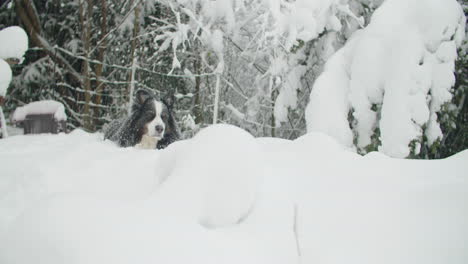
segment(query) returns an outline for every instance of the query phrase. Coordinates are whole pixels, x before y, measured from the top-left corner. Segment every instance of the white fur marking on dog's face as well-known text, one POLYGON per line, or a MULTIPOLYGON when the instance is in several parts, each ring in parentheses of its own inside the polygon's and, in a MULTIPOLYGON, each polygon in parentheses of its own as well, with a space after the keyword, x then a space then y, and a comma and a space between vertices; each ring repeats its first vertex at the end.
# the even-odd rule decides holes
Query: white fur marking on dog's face
POLYGON ((155 149, 157 145, 157 143, 159 139, 155 137, 151 137, 147 135, 143 135, 142 139, 141 139, 140 143, 137 144, 136 147, 142 149, 155 149))
POLYGON ((154 103, 156 114, 155 118, 150 122, 147 125, 147 134, 148 136, 157 138, 161 139, 164 135, 165 129, 165 125, 161 117, 161 114, 163 110, 163 106, 161 102, 154 100, 154 103), (160 132, 157 131, 156 127, 158 127, 162 128, 162 131, 160 132))

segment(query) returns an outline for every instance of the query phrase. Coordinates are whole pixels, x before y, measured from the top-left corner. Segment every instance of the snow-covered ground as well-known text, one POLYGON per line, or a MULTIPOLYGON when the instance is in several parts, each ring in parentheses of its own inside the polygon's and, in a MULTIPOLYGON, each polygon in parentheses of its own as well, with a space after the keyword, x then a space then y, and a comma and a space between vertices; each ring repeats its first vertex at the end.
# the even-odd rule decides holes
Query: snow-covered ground
POLYGON ((310 133, 294 141, 268 138, 255 139, 243 130, 231 126, 217 125, 203 130, 191 140, 178 142, 161 151, 116 147, 113 143, 102 140, 101 134, 90 134, 77 130, 67 135, 18 135, 0 141, 0 264, 109 263, 254 263, 375 264, 379 263, 418 264, 468 264, 468 150, 445 160, 428 161, 391 159, 379 153, 371 153, 363 157, 343 149, 332 139, 322 134, 310 133))

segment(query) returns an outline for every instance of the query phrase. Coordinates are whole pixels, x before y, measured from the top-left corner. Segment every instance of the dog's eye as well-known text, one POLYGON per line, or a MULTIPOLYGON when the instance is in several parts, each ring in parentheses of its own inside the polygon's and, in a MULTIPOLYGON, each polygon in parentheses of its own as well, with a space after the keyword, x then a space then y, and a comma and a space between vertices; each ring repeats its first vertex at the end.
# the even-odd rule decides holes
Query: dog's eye
POLYGON ((147 116, 152 119, 156 116, 155 112, 149 112, 148 111, 147 116))

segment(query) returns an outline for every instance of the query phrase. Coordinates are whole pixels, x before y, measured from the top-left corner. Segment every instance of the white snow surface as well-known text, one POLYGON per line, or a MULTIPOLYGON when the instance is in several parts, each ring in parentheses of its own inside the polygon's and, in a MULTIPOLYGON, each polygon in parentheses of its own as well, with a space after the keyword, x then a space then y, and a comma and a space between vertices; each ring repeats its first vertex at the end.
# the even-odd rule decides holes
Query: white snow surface
POLYGON ((19 122, 24 121, 27 115, 36 114, 53 114, 55 119, 58 121, 66 121, 67 117, 65 113, 65 109, 63 104, 59 102, 51 100, 45 100, 33 102, 21 107, 18 107, 14 112, 12 118, 12 122, 19 122))
POLYGON ((28 37, 25 31, 21 27, 17 26, 12 26, 1 30, 0 33, 0 59, 16 58, 21 61, 23 60, 23 54, 27 51, 28 47, 28 37))
POLYGON ((461 7, 456 0, 387 0, 375 11, 368 27, 353 34, 350 40, 328 61, 323 73, 314 84, 306 114, 308 131, 321 131, 334 137, 345 146, 351 147, 356 136, 358 149, 363 149, 371 143, 371 138, 376 128, 380 129, 381 151, 393 157, 407 157, 410 152, 409 142, 423 137, 423 125, 427 127, 425 131, 430 144, 443 136, 436 117, 442 105, 450 101, 452 97, 450 90, 455 83, 454 70, 454 62, 457 57, 457 49, 461 44, 465 36, 465 28, 466 20, 461 7), (349 123, 348 115, 351 110, 354 122, 349 123), (379 108, 377 112, 372 106, 379 108))
POLYGON ((362 156, 345 150, 330 137, 319 133, 310 133, 294 141, 270 138, 255 139, 246 132, 233 126, 215 125, 204 129, 192 139, 174 143, 162 151, 131 148, 119 148, 111 142, 102 140, 102 135, 75 130, 71 134, 14 136, 0 141, 0 264, 123 263, 217 263, 268 263, 366 264, 385 263, 414 264, 464 264, 468 262, 468 174, 468 150, 444 160, 422 161, 391 159, 378 152, 362 156))

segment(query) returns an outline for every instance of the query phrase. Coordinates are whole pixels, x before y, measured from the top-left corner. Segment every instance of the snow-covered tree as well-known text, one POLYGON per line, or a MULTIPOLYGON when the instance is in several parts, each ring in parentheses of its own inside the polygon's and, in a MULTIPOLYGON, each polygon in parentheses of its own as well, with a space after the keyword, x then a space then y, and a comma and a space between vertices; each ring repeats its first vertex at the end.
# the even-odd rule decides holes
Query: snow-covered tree
POLYGON ((268 135, 294 138, 305 132, 303 109, 309 93, 311 84, 323 63, 349 34, 364 24, 363 14, 382 1, 335 1, 331 0, 313 1, 300 0, 296 1, 273 0, 267 1, 219 0, 215 1, 195 0, 165 0, 157 2, 170 11, 170 16, 160 22, 155 40, 158 46, 157 53, 172 51, 172 60, 170 72, 179 69, 188 75, 187 84, 193 92, 192 113, 199 124, 215 122, 232 123, 247 129, 255 135, 264 136, 268 135))
MULTIPOLYGON (((393 156, 437 157, 439 150, 454 141, 441 136, 458 134, 465 95, 464 85, 457 85, 451 90, 445 87, 452 87, 456 49, 461 47, 463 16, 455 0, 444 1, 445 8, 440 8, 442 0, 419 1, 387 0, 164 0, 90 0, 44 1, 15 0, 0 7, 0 26, 20 24, 26 27, 34 47, 28 51, 24 65, 12 68, 15 73, 5 107, 7 112, 28 102, 41 99, 53 99, 65 104, 70 126, 98 130, 110 120, 126 113, 135 89, 141 87, 152 89, 161 97, 172 96, 176 99, 175 111, 184 135, 191 136, 200 128, 213 123, 227 123, 240 126, 256 136, 272 136, 293 139, 311 130, 325 131, 362 153, 379 149, 393 156)), ((460 56, 456 65, 463 65, 460 56)))
POLYGON ((406 0, 387 0, 376 10, 368 27, 353 34, 350 40, 327 63, 325 70, 314 85, 307 111, 308 131, 322 131, 333 136, 343 144, 350 147, 354 146, 362 153, 377 149, 393 157, 406 157, 419 154, 422 145, 431 146, 443 137, 440 127, 440 118, 449 110, 455 82, 454 70, 457 51, 464 39, 466 19, 460 6, 455 0, 432 0, 428 1, 406 0))
MULTIPOLYGON (((130 98, 130 85, 136 83, 131 74, 134 57, 143 58, 143 52, 152 53, 148 48, 152 42, 147 43, 150 36, 145 35, 145 31, 136 29, 147 22, 142 18, 154 10, 149 1, 91 0, 43 1, 16 0, 7 8, 1 10, 2 23, 23 24, 31 38, 33 48, 29 50, 25 66, 16 70, 20 72, 13 80, 11 94, 7 98, 7 107, 10 111, 19 106, 36 100, 51 99, 59 101, 65 105, 70 120, 69 125, 73 127, 81 127, 93 131, 99 128, 117 115, 123 113, 130 98), (17 14, 13 19, 5 14, 9 13, 17 14)), ((150 65, 144 65, 149 68, 139 67, 135 78, 139 78, 143 71, 151 72, 150 65)), ((141 85, 151 83, 151 78, 146 78, 147 82, 141 85)))
MULTIPOLYGON (((441 129, 443 133, 443 138, 438 142, 429 148, 430 147, 423 148, 420 156, 423 158, 444 158, 464 150, 468 148, 468 102, 467 98, 468 92, 468 41, 465 39, 462 45, 459 49, 457 61, 455 63, 455 70, 456 82, 453 91, 453 97, 451 103, 445 107, 446 113, 441 118, 441 129)), ((464 9, 465 16, 468 16, 468 1, 459 1, 464 9)))
POLYGON ((314 1, 224 1, 168 1, 122 1, 98 0, 64 1, 58 2, 38 0, 33 1, 15 0, 11 6, 20 19, 15 22, 26 25, 36 48, 30 51, 29 59, 18 78, 14 78, 11 100, 7 100, 10 109, 33 100, 54 99, 64 103, 73 126, 83 126, 93 131, 126 109, 135 86, 151 88, 160 94, 174 94, 178 100, 176 111, 180 119, 196 121, 193 128, 216 122, 237 124, 258 136, 270 135, 293 138, 305 133, 304 109, 312 84, 326 59, 343 43, 350 34, 364 24, 361 15, 366 17, 380 1, 359 0, 339 1, 330 0, 314 1), (89 8, 94 4, 100 8, 89 8))

